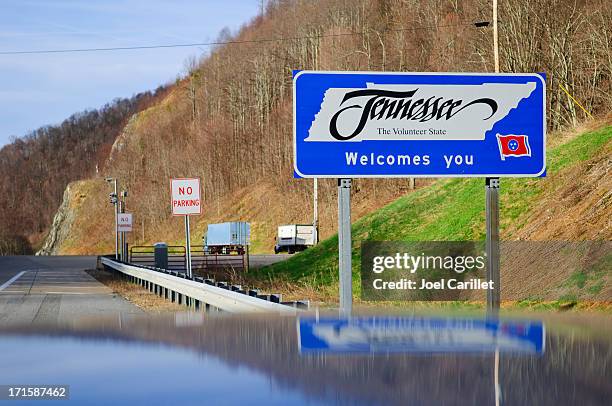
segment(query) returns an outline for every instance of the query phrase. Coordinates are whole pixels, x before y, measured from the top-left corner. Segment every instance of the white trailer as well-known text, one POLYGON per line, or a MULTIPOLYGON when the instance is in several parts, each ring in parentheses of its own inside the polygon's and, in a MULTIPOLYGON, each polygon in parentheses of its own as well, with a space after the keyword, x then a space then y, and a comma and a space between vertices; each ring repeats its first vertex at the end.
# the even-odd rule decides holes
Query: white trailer
POLYGON ((295 252, 302 251, 311 246, 315 245, 315 241, 316 235, 314 225, 306 225, 295 224, 291 225, 282 225, 278 227, 276 246, 274 247, 275 253, 287 252, 291 254, 295 252))
POLYGON ((234 252, 240 255, 244 255, 250 242, 250 224, 247 222, 225 222, 227 223, 211 224, 208 225, 206 234, 204 234, 203 239, 204 251, 208 254, 229 254, 234 252))

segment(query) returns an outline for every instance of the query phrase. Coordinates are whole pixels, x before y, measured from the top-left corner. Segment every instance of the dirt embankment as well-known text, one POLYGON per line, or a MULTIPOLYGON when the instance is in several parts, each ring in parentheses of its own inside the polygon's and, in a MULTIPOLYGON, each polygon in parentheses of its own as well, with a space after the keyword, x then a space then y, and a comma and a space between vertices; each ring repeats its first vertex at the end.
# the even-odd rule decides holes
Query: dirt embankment
POLYGON ((527 220, 524 227, 512 234, 516 239, 525 240, 561 240, 570 241, 593 240, 612 240, 612 142, 608 142, 596 156, 585 162, 562 171, 547 183, 543 197, 527 215, 527 220))

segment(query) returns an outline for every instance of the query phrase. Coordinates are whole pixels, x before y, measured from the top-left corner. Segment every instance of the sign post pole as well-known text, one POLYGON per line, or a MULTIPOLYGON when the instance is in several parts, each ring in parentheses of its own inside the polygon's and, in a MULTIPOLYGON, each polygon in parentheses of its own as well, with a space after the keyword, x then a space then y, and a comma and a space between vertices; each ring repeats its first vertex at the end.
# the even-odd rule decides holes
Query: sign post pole
POLYGON ((189 215, 184 216, 185 220, 185 224, 186 242, 186 269, 187 275, 190 279, 191 278, 193 277, 191 263, 190 240, 190 228, 189 215))
POLYGON ((487 280, 493 281, 493 289, 487 290, 487 314, 493 316, 497 315, 500 305, 500 252, 499 229, 499 178, 487 178, 485 187, 486 207, 486 245, 487 267, 487 280))
POLYGON ((114 201, 115 209, 115 259, 119 261, 119 239, 118 222, 119 208, 118 203, 119 205, 118 198, 118 190, 117 179, 113 179, 114 187, 114 195, 115 203, 114 201))
POLYGON ((350 317, 352 310, 352 269, 351 226, 350 198, 352 179, 340 178, 338 181, 338 230, 339 252, 339 281, 340 313, 342 317, 350 317))
MULTIPOLYGON (((123 252, 123 247, 124 241, 123 239, 124 235, 123 231, 118 231, 119 249, 119 260, 124 261, 123 252)), ((118 216, 119 216, 124 213, 123 203, 122 203, 121 199, 119 199, 118 204, 118 216)))

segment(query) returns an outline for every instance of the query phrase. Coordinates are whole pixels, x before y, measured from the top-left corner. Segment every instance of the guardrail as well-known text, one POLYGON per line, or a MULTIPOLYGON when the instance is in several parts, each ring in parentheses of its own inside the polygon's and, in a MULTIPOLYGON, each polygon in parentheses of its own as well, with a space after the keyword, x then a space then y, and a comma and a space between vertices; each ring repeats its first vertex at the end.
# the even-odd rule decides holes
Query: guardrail
POLYGON ((230 285, 225 282, 217 282, 213 280, 196 277, 192 280, 186 278, 185 273, 175 271, 128 264, 105 257, 99 257, 100 262, 106 269, 110 268, 123 274, 132 282, 136 283, 146 288, 153 293, 177 303, 182 304, 197 310, 216 311, 223 311, 233 313, 243 313, 262 312, 288 314, 295 314, 304 308, 308 308, 308 302, 281 302, 281 295, 261 295, 257 289, 244 290, 238 285, 230 285))

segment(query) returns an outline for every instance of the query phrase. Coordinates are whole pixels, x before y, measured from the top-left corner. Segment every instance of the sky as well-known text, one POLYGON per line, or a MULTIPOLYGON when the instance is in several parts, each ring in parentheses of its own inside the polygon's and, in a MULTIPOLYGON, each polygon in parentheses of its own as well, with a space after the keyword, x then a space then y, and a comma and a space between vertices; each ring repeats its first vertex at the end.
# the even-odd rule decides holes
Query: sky
MULTIPOLYGON (((0 0, 0 52, 60 49, 100 48, 210 42, 217 39, 219 32, 227 27, 233 33, 259 13, 260 0, 0 0)), ((172 81, 186 72, 186 60, 191 56, 200 56, 208 51, 208 47, 162 49, 19 55, 0 55, 0 146, 9 143, 12 136, 22 136, 44 125, 57 124, 74 113, 88 109, 98 108, 117 97, 127 97, 172 81)))

